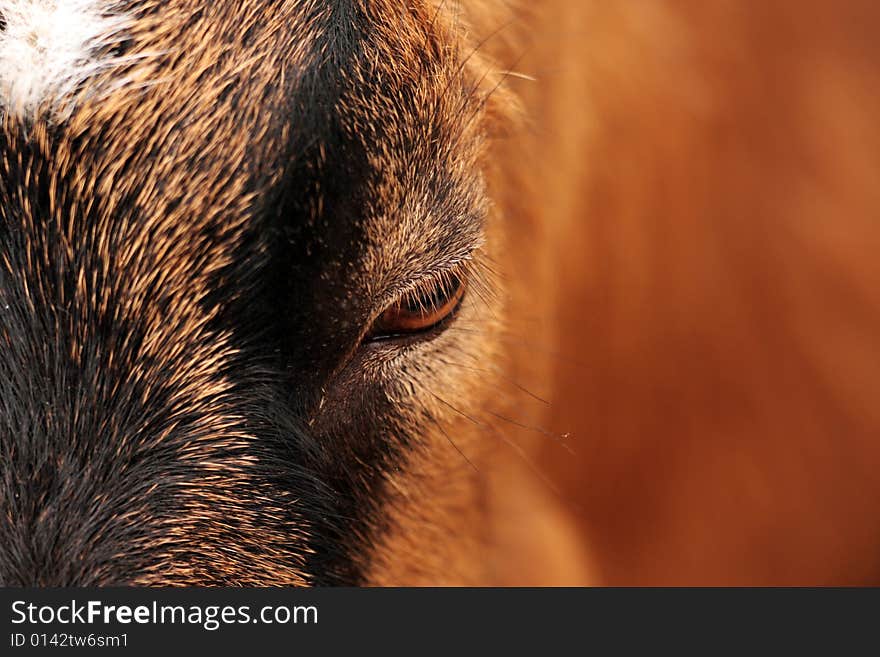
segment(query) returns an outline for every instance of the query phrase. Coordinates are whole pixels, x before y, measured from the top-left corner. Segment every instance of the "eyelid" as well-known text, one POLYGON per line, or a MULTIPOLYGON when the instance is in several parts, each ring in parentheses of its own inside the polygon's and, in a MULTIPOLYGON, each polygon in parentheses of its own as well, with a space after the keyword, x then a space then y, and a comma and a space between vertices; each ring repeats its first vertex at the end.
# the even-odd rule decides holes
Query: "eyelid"
POLYGON ((451 267, 421 278, 395 295, 370 322, 365 338, 381 339, 396 336, 426 332, 441 324, 456 313, 462 302, 468 285, 466 266, 451 267))
POLYGON ((470 251, 463 256, 447 262, 442 268, 426 271, 412 277, 407 281, 391 288, 376 301, 373 314, 368 320, 371 325, 387 308, 397 301, 404 298, 408 295, 416 294, 421 290, 425 290, 443 278, 457 277, 464 282, 470 282, 476 275, 476 267, 473 257, 473 251, 470 251))

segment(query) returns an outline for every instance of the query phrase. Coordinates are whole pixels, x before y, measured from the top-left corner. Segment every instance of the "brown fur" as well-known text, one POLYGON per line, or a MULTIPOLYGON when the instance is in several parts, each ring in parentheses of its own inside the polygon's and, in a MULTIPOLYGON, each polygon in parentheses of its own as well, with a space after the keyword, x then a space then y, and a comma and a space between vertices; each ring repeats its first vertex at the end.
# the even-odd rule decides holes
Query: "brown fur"
MULTIPOLYGON (((463 316, 484 316, 491 332, 494 298, 481 289, 481 229, 487 210, 480 165, 498 77, 479 56, 468 58, 457 24, 434 6, 405 7, 381 0, 349 3, 199 3, 181 1, 140 4, 127 46, 131 70, 103 73, 131 80, 118 89, 99 78, 89 83, 111 94, 82 91, 63 126, 47 111, 34 123, 5 116, 1 215, 6 227, 2 341, 12 346, 4 362, 5 425, 0 428, 4 458, 1 531, 9 548, 0 561, 4 583, 246 584, 363 583, 383 557, 374 547, 393 526, 388 508, 406 506, 397 489, 429 508, 470 506, 475 476, 464 452, 478 459, 479 444, 448 435, 460 414, 480 405, 476 382, 488 376, 463 364, 477 362, 487 339, 467 339, 451 332, 420 345, 364 346, 362 339, 375 313, 435 269, 475 270, 463 316), (443 485, 423 489, 418 483, 422 460, 445 470, 443 485)), ((473 576, 474 563, 441 567, 450 582, 473 576)))

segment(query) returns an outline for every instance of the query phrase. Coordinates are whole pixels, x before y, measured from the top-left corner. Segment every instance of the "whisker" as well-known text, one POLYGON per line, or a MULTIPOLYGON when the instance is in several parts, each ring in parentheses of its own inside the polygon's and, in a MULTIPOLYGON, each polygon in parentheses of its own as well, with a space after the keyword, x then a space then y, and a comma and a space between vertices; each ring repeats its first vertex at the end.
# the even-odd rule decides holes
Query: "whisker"
MULTIPOLYGON (((494 71, 500 73, 498 81, 494 85, 480 100, 463 125, 467 126, 477 118, 482 110, 493 96, 499 90, 510 75, 508 74, 518 66, 529 52, 533 45, 528 45, 522 49, 513 62, 512 65, 507 67, 507 72, 503 71, 494 71)), ((473 98, 477 91, 493 69, 489 68, 483 75, 471 88, 465 98, 473 98)))
MULTIPOLYGON (((450 90, 454 82, 459 81, 467 65, 471 60, 488 42, 515 23, 518 19, 515 17, 504 22, 476 43, 469 53, 459 62, 456 70, 449 78, 438 96, 438 101, 435 105, 434 111, 431 118, 432 122, 436 120, 438 111, 442 109, 442 102, 446 97, 450 90)), ((475 89, 471 89, 469 93, 465 94, 465 98, 471 97, 475 89)))
MULTIPOLYGON (((558 360, 562 364, 581 369, 590 369, 587 364, 579 361, 571 356, 548 348, 543 344, 534 342, 513 334, 506 334, 502 333, 497 334, 497 338, 512 345, 526 349, 533 349, 558 360)), ((462 326, 452 325, 446 331, 456 331, 475 334, 478 335, 487 333, 485 329, 470 328, 462 326)))
POLYGON ((430 34, 433 30, 437 20, 442 12, 446 5, 447 0, 442 0, 437 3, 437 7, 429 23, 427 33, 430 34))
MULTIPOLYGON (((494 366, 490 368, 483 368, 471 366, 445 359, 441 361, 446 365, 460 368, 480 373, 495 375, 505 382, 509 384, 530 397, 548 406, 552 406, 551 402, 539 396, 523 386, 503 372, 500 368, 494 366)), ((495 388, 500 390, 500 386, 495 388)))
POLYGON ((562 490, 537 466, 522 447, 511 440, 494 425, 490 422, 482 422, 457 408, 431 391, 426 391, 441 403, 477 426, 488 429, 502 442, 512 449, 516 455, 520 458, 534 475, 563 502, 582 513, 584 509, 572 499, 566 497, 562 490))
POLYGON ((584 511, 575 501, 565 496, 564 492, 538 467, 521 446, 515 443, 508 438, 495 426, 490 423, 484 424, 496 437, 513 450, 516 455, 521 459, 532 473, 550 490, 561 500, 581 511, 584 511))
POLYGON ((436 418, 431 414, 428 416, 446 438, 449 443, 462 457, 473 469, 476 473, 480 472, 476 465, 472 462, 460 448, 451 438, 447 432, 436 418))
POLYGON ((485 425, 452 405, 429 390, 428 391, 433 397, 456 413, 460 415, 468 420, 474 424, 478 426, 485 426, 485 425))
POLYGON ((556 434, 539 426, 532 426, 502 415, 492 410, 485 411, 495 417, 520 428, 540 434, 553 439, 558 444, 572 455, 576 455, 575 451, 565 442, 571 435, 570 433, 556 434))
POLYGON ((533 82, 537 82, 538 78, 527 74, 509 70, 507 71, 499 71, 500 74, 505 76, 519 79, 533 82))

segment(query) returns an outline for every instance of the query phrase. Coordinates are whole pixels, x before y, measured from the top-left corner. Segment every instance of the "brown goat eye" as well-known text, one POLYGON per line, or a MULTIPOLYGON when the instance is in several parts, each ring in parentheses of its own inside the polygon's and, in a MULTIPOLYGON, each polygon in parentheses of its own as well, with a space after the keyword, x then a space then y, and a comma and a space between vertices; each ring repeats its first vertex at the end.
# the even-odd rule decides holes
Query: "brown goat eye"
POLYGON ((463 299, 466 287, 463 281, 458 276, 450 276, 424 284, 415 290, 403 295, 383 312, 375 321, 368 335, 368 339, 374 340, 427 331, 441 324, 455 314, 463 299))

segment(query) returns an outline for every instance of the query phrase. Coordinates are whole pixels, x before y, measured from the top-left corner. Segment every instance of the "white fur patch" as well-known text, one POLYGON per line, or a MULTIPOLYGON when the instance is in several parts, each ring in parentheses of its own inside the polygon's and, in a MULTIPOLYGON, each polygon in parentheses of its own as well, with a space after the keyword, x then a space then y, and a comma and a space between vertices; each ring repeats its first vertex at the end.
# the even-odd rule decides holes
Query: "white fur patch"
POLYGON ((68 113, 74 94, 86 80, 108 67, 120 63, 119 59, 107 54, 107 49, 122 40, 128 21, 125 16, 112 12, 113 0, 0 0, 0 10, 5 28, 0 34, 0 110, 29 118, 42 111, 56 117, 68 113))

